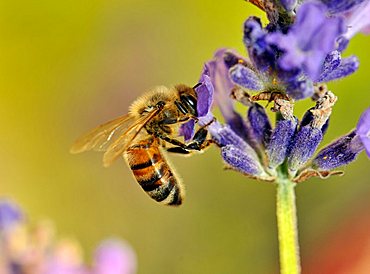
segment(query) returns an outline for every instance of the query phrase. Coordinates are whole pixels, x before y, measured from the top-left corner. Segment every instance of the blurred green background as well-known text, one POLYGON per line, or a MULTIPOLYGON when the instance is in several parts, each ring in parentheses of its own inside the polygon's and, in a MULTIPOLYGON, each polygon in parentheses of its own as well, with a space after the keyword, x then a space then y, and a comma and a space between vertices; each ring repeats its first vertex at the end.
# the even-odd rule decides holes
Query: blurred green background
MULTIPOLYGON (((185 204, 179 208, 168 208, 157 204, 147 197, 134 180, 124 162, 118 160, 109 170, 101 166, 102 154, 90 152, 79 155, 69 155, 69 148, 75 138, 92 127, 125 113, 131 102, 144 91, 158 84, 171 85, 181 82, 191 85, 197 81, 204 62, 212 57, 214 51, 220 47, 232 47, 243 53, 242 24, 248 15, 264 16, 258 9, 241 0, 235 1, 135 1, 129 0, 45 1, 0 1, 0 156, 0 194, 12 197, 22 205, 32 219, 49 218, 53 220, 60 235, 76 237, 82 243, 87 260, 98 242, 106 237, 117 236, 130 242, 138 254, 139 273, 163 274, 186 273, 277 273, 279 269, 275 212, 275 188, 271 185, 250 180, 237 173, 223 170, 223 165, 216 148, 211 148, 206 153, 189 158, 170 157, 183 179, 188 192, 185 204)), ((316 263, 315 257, 338 227, 355 214, 368 218, 368 210, 357 210, 370 207, 370 171, 368 158, 363 152, 356 162, 345 168, 346 175, 325 181, 313 179, 297 187, 299 229, 303 268, 316 263)), ((370 92, 369 72, 370 58, 367 52, 370 38, 359 35, 351 43, 345 54, 358 54, 362 65, 355 75, 330 85, 331 90, 339 96, 324 143, 346 133, 354 127, 362 111, 369 106, 370 92)), ((311 102, 298 103, 297 113, 301 115, 311 102)), ((347 243, 338 241, 336 247, 352 252, 347 243)))

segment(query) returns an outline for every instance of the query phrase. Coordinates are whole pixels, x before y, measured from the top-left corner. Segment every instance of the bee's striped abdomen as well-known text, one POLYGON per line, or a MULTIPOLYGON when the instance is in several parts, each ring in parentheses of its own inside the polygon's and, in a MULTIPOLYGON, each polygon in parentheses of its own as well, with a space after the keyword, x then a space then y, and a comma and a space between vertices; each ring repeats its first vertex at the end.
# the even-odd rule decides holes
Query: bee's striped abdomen
POLYGON ((137 181, 148 195, 156 201, 169 205, 180 205, 182 202, 182 193, 183 191, 180 184, 166 161, 160 151, 158 141, 155 139, 150 138, 150 139, 140 141, 140 142, 128 148, 126 152, 126 157, 129 165, 137 181))

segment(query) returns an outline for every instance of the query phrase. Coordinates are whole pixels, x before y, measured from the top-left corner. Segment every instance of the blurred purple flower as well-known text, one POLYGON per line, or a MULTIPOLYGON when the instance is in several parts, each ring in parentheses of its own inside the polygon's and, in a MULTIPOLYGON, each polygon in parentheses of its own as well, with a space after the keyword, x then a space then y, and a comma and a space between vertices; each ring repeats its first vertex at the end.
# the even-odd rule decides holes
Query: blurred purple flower
POLYGON ((279 32, 272 33, 266 38, 268 42, 275 45, 284 52, 278 63, 286 71, 302 68, 305 73, 314 81, 319 77, 326 55, 335 49, 335 40, 345 31, 343 19, 339 18, 327 18, 326 14, 327 10, 326 6, 319 2, 308 2, 301 5, 297 13, 296 21, 289 30, 287 34, 279 32))
POLYGON ((97 249, 94 256, 95 260, 94 270, 92 274, 132 274, 136 273, 137 266, 136 259, 136 254, 128 244, 122 241, 118 240, 107 240, 100 245, 97 249))
POLYGON ((9 229, 11 229, 13 225, 17 224, 23 220, 24 220, 24 217, 22 212, 18 205, 9 199, 6 199, 2 198, 4 199, 0 199, 0 232, 9 229))
POLYGON ((102 243, 96 251, 93 263, 93 267, 88 267, 83 261, 82 251, 80 246, 76 241, 70 240, 63 240, 55 241, 53 228, 49 222, 41 222, 31 229, 29 224, 26 222, 20 209, 14 202, 0 198, 0 237, 5 232, 6 237, 2 238, 0 242, 0 273, 4 273, 51 274, 132 274, 136 273, 137 267, 137 262, 135 252, 128 244, 118 240, 110 240, 102 243))
POLYGON ((82 262, 82 256, 80 246, 76 242, 68 240, 61 240, 57 245, 53 247, 51 254, 44 259, 45 269, 42 274, 88 274, 87 270, 82 262))
POLYGON ((367 154, 370 159, 370 107, 368 108, 367 108, 360 118, 358 123, 357 126, 356 132, 360 139, 362 143, 365 148, 367 154))

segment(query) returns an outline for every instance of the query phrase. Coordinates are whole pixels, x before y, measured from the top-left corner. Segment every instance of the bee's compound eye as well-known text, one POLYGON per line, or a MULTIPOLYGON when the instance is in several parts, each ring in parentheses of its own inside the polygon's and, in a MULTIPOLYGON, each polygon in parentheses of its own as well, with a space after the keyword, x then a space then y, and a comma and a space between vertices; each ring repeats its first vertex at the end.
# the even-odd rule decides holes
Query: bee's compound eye
POLYGON ((190 113, 196 116, 197 116, 197 99, 190 95, 182 95, 180 98, 182 103, 187 107, 190 113))

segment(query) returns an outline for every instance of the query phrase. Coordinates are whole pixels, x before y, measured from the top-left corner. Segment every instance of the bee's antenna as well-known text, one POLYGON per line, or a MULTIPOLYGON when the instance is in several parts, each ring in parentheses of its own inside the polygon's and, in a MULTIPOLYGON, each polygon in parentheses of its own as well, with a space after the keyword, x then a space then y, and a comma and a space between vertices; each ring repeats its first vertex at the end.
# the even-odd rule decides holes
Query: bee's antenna
POLYGON ((194 87, 193 85, 193 89, 195 89, 203 84, 204 83, 197 83, 194 87))

